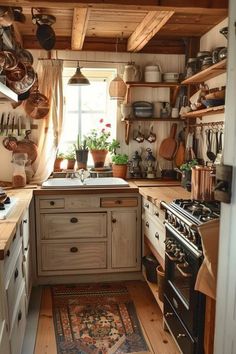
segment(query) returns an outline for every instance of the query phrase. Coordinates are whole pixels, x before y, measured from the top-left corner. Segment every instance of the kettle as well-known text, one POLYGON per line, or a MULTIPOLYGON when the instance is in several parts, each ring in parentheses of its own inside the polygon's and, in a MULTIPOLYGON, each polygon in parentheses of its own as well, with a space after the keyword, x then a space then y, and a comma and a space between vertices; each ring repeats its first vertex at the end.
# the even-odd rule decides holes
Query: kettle
POLYGON ((139 65, 137 65, 133 62, 128 62, 127 65, 125 65, 123 77, 124 82, 137 82, 141 80, 142 74, 139 65))

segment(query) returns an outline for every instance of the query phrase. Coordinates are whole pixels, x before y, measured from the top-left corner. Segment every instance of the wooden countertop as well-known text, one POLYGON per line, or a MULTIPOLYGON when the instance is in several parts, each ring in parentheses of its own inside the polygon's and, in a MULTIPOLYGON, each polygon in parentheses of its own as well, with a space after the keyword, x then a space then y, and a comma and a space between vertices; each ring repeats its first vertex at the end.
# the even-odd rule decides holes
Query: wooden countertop
POLYGON ((16 204, 11 211, 6 219, 0 221, 0 260, 4 259, 6 249, 8 249, 14 235, 19 222, 22 218, 25 210, 29 205, 32 199, 33 193, 33 188, 27 189, 12 189, 7 191, 9 198, 14 196, 17 200, 16 204))
POLYGON ((139 193, 153 203, 159 207, 162 206, 159 204, 163 201, 164 201, 168 203, 175 199, 190 199, 192 194, 182 187, 180 186, 163 186, 161 187, 143 187, 139 188, 139 193))

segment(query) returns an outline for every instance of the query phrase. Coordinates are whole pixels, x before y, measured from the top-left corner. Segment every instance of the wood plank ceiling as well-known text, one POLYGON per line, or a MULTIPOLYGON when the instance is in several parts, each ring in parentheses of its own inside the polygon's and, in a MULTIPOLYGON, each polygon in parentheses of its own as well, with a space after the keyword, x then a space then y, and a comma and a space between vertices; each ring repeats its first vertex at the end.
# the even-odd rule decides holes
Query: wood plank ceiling
POLYGON ((194 39, 199 38, 217 24, 227 17, 228 11, 227 0, 132 0, 128 1, 122 0, 94 0, 90 2, 85 0, 77 1, 48 0, 36 1, 24 0, 20 2, 12 0, 7 0, 0 5, 17 6, 21 5, 26 19, 25 23, 16 22, 14 26, 21 38, 23 47, 29 49, 39 49, 40 47, 35 35, 38 26, 33 24, 31 10, 33 6, 35 13, 50 14, 56 17, 56 23, 52 26, 56 35, 56 43, 54 49, 118 51, 160 53, 186 53, 186 44, 194 39))

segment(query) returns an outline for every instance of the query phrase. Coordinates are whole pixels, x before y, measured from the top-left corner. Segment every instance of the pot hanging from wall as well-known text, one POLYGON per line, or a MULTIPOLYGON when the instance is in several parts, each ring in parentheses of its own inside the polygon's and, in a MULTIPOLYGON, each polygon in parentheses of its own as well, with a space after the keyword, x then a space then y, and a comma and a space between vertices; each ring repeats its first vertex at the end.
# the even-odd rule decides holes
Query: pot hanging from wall
POLYGON ((56 38, 55 33, 52 27, 50 26, 56 22, 56 18, 54 16, 46 14, 34 14, 32 8, 32 22, 38 26, 36 33, 36 36, 38 41, 42 48, 46 50, 50 50, 54 48, 56 42, 56 38))

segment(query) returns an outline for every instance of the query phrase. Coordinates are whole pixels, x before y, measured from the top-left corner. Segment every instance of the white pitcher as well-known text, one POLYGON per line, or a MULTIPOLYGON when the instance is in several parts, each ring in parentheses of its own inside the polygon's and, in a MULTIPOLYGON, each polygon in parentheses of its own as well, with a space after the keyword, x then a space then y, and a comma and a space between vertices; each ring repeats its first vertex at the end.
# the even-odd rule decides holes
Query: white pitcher
POLYGON ((140 67, 133 62, 130 62, 126 65, 125 66, 123 78, 124 82, 137 82, 141 80, 141 72, 140 67))

